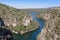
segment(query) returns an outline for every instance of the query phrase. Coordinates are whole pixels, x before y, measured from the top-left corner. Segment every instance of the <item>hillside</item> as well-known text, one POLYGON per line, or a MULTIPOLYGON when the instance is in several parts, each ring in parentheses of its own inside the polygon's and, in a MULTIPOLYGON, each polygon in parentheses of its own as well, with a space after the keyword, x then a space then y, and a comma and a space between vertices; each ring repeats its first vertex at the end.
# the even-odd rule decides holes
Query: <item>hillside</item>
POLYGON ((40 19, 41 18, 45 20, 45 24, 44 27, 41 32, 37 37, 37 40, 60 40, 60 8, 48 8, 48 10, 47 8, 43 14, 43 12, 39 14, 38 13, 36 17, 38 17, 40 19))
POLYGON ((26 30, 27 32, 31 30, 32 29, 36 30, 34 29, 36 28, 37 29, 39 25, 38 24, 36 21, 35 22, 31 16, 31 14, 29 14, 26 12, 20 9, 17 9, 4 4, 1 4, 0 2, 0 17, 4 22, 5 26, 4 24, 4 28, 6 28, 10 30, 15 33, 19 33, 18 32, 22 34, 25 33, 26 30))

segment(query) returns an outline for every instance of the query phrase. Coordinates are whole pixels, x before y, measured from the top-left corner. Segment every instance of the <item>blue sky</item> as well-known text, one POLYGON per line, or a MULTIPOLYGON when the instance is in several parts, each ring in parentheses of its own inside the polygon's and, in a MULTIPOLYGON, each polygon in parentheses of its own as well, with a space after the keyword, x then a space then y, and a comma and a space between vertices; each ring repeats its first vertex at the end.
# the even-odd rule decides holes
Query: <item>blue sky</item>
POLYGON ((26 8, 44 8, 51 7, 55 7, 60 6, 60 0, 0 0, 0 3, 9 5, 10 6, 21 9, 26 8))

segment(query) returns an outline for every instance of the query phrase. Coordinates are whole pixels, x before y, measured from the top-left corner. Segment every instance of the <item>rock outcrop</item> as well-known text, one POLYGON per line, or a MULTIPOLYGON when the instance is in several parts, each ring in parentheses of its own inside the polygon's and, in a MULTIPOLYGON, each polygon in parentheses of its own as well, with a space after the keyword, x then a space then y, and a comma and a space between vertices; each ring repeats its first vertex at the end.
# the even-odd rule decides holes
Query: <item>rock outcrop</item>
POLYGON ((29 16, 25 16, 23 19, 22 23, 24 26, 28 26, 29 25, 32 20, 33 22, 33 18, 29 16))
MULTIPOLYGON (((50 17, 49 20, 47 20, 45 19, 45 17, 43 16, 42 17, 44 17, 44 19, 46 20, 45 22, 44 28, 42 29, 41 33, 37 36, 37 40, 60 40, 60 9, 56 9, 54 8, 54 9, 50 9, 46 11, 45 15, 46 15, 46 13, 48 13, 50 17)), ((44 14, 43 14, 44 15, 44 14)))
POLYGON ((34 21, 30 14, 26 14, 28 13, 24 11, 23 10, 14 8, 6 5, 5 4, 1 4, 0 2, 0 18, 2 18, 7 29, 11 30, 12 32, 17 33, 21 31, 23 31, 25 34, 25 31, 29 32, 27 31, 35 28, 37 29, 39 25, 38 24, 36 21, 34 21), (33 26, 36 25, 38 26, 33 26))

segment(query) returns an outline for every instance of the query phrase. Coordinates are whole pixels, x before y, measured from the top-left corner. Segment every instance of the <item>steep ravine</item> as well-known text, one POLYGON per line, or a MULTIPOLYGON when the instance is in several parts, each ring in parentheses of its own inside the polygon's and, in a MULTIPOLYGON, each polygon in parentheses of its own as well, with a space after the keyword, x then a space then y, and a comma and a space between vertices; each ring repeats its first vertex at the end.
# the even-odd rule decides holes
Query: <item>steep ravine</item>
POLYGON ((14 39, 17 40, 38 40, 36 39, 37 35, 41 32, 41 30, 44 26, 44 20, 36 18, 35 15, 38 13, 34 12, 31 12, 32 16, 33 19, 38 22, 40 26, 39 27, 37 30, 31 31, 26 33, 22 35, 18 34, 12 34, 14 35, 14 39))

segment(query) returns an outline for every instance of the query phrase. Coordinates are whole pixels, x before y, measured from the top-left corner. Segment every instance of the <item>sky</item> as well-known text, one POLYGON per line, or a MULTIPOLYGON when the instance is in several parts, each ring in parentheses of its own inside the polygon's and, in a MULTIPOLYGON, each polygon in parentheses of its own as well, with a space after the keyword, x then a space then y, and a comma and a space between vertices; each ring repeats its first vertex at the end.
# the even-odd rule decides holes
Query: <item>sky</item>
POLYGON ((55 7, 60 6, 60 0, 0 0, 0 3, 8 5, 19 9, 30 8, 44 8, 51 7, 55 7))

